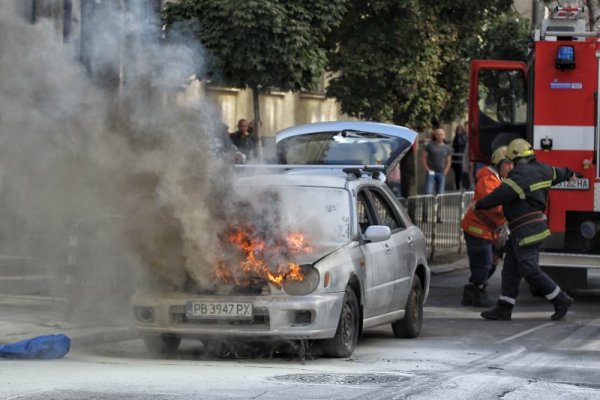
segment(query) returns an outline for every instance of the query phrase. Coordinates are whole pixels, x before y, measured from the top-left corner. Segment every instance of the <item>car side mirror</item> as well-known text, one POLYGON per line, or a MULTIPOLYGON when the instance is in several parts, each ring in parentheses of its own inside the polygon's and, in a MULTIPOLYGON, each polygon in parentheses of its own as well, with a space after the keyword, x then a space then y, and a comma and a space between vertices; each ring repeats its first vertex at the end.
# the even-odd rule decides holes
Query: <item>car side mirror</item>
POLYGON ((387 240, 391 237, 391 231, 389 227, 384 225, 373 225, 368 227, 364 234, 365 240, 372 242, 379 242, 387 240))

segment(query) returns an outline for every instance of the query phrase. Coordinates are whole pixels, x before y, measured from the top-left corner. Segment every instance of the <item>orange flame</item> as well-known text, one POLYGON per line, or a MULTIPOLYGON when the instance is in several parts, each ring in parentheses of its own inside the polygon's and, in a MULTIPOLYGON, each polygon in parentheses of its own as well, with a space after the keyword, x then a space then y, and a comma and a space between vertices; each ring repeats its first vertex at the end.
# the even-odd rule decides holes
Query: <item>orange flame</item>
POLYGON ((215 270, 215 275, 225 283, 233 283, 239 286, 247 286, 251 284, 254 278, 265 279, 280 286, 286 277, 302 282, 304 278, 300 265, 294 262, 292 258, 293 254, 312 252, 312 247, 307 244, 305 236, 296 232, 288 234, 283 240, 267 240, 256 232, 256 228, 251 224, 243 224, 237 227, 230 227, 223 243, 237 254, 238 261, 226 263, 223 259, 218 261, 215 270))

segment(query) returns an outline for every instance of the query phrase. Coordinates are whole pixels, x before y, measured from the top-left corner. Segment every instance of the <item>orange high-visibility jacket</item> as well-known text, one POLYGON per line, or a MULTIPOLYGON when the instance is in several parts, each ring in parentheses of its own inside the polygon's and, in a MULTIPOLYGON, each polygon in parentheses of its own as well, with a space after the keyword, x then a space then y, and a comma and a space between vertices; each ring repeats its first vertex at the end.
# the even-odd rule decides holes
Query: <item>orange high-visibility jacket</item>
MULTIPOLYGON (((478 210, 474 211, 469 209, 463 218, 461 224, 461 229, 474 236, 489 240, 494 240, 498 234, 494 232, 506 222, 502 209, 502 205, 494 208, 486 210, 478 210)), ((480 169, 477 173, 477 181, 475 189, 473 201, 477 201, 493 191, 501 184, 501 180, 498 174, 491 167, 487 166, 480 169)))

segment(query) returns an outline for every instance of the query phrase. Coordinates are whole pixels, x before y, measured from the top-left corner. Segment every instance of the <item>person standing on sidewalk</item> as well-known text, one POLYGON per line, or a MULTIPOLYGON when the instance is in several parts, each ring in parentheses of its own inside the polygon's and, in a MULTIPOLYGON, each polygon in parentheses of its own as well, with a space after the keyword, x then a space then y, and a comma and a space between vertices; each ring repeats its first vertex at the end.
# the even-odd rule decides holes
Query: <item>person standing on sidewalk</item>
POLYGON ((237 148, 240 151, 246 156, 247 160, 252 160, 256 155, 257 146, 254 137, 250 133, 248 129, 249 125, 247 119, 240 119, 238 122, 238 130, 231 135, 231 139, 233 143, 237 148))
POLYGON ((445 143, 445 131, 439 127, 433 133, 433 138, 425 147, 421 157, 422 164, 426 173, 426 194, 443 194, 445 190, 446 178, 452 164, 452 148, 445 143))
POLYGON ((390 188, 397 198, 401 198, 402 196, 401 174, 400 167, 400 163, 397 163, 390 171, 386 178, 386 182, 390 188))
POLYGON ((495 307, 480 314, 483 318, 491 320, 511 320, 513 306, 515 305, 522 277, 536 291, 545 295, 546 299, 554 304, 554 312, 551 316, 551 320, 556 321, 561 320, 567 313, 574 301, 556 283, 541 270, 538 262, 541 245, 545 238, 551 235, 544 213, 546 207, 549 188, 558 183, 576 178, 576 174, 568 168, 550 166, 536 160, 532 146, 525 139, 514 139, 507 147, 507 157, 516 164, 501 185, 490 194, 472 204, 471 208, 475 210, 485 210, 501 205, 510 229, 502 273, 501 295, 495 307))
MULTIPOLYGON (((426 173, 426 194, 435 195, 443 194, 445 190, 446 180, 446 176, 450 169, 452 161, 452 148, 445 143, 445 131, 439 127, 432 133, 432 139, 425 147, 422 153, 421 159, 423 167, 426 173)), ((427 222, 428 216, 428 207, 423 207, 422 222, 427 222)), ((437 222, 441 223, 440 209, 438 208, 437 222)))
POLYGON ((453 150, 452 161, 452 168, 454 172, 455 188, 458 191, 462 189, 468 189, 464 183, 464 177, 465 171, 463 168, 463 161, 464 155, 468 141, 466 131, 463 125, 457 125, 452 143, 453 150))
MULTIPOLYGON (((501 237, 499 233, 506 221, 502 212, 502 206, 483 211, 468 210, 461 222, 461 227, 464 235, 471 274, 468 282, 464 287, 461 304, 465 306, 482 307, 491 307, 494 303, 486 294, 487 281, 494 271, 494 248, 501 245, 501 237)), ((495 190, 507 176, 512 167, 512 162, 506 157, 507 147, 502 145, 492 153, 491 160, 491 165, 480 169, 477 175, 477 183, 475 187, 474 202, 484 197, 495 190)))

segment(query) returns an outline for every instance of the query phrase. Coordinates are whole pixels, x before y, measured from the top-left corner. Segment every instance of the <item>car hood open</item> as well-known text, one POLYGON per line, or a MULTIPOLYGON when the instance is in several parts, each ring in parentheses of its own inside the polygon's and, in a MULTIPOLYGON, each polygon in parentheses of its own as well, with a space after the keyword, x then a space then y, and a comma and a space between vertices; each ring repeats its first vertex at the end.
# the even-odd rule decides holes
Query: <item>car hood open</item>
POLYGON ((282 164, 303 165, 384 165, 387 172, 398 163, 414 143, 417 133, 407 128, 395 125, 372 122, 338 121, 334 122, 322 122, 297 126, 285 129, 276 134, 278 163, 282 164))

